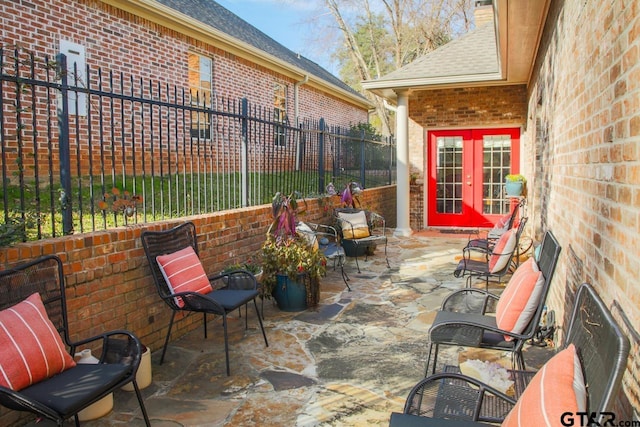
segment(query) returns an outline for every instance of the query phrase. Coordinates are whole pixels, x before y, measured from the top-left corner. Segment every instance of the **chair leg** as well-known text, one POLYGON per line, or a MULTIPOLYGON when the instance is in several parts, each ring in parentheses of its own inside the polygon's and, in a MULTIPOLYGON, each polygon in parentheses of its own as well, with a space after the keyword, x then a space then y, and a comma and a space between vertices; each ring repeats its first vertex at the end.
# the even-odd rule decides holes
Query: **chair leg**
POLYGON ((145 423, 147 427, 151 427, 151 426, 143 399, 142 400, 142 395, 136 380, 134 379, 132 382, 139 404, 145 423))
POLYGON ((259 311, 258 308, 256 300, 255 299, 253 300, 255 309, 256 310, 257 316, 260 326, 264 339, 266 347, 268 347, 269 346, 266 335, 263 325, 262 319, 259 311))
POLYGON ((229 355, 228 340, 227 321, 227 317, 225 312, 222 316, 223 318, 224 341, 225 346, 226 366, 227 376, 230 376, 230 366, 229 355))
POLYGON ((356 253, 355 259, 358 273, 360 274, 361 273, 358 261, 358 257, 356 253))
POLYGON ((162 364, 164 359, 167 348, 174 319, 176 312, 177 311, 172 311, 172 313, 165 341, 163 348, 162 355, 161 353, 160 365, 162 364))
POLYGON ((245 330, 249 329, 248 328, 248 304, 249 303, 245 304, 245 330))
POLYGON ((387 265, 388 268, 390 268, 390 267, 387 251, 387 243, 385 242, 384 252, 385 254, 385 258, 387 265))
POLYGON ((203 312, 203 319, 204 335, 205 340, 207 337, 207 314, 203 312))
POLYGON ((429 350, 425 369, 425 377, 429 376, 430 374, 434 374, 435 372, 437 361, 437 357, 439 348, 439 344, 431 342, 429 346, 429 350), (433 372, 429 373, 429 368, 431 364, 431 359, 433 353, 433 360, 432 371, 433 372), (434 345, 435 347, 435 352, 434 349, 434 345))

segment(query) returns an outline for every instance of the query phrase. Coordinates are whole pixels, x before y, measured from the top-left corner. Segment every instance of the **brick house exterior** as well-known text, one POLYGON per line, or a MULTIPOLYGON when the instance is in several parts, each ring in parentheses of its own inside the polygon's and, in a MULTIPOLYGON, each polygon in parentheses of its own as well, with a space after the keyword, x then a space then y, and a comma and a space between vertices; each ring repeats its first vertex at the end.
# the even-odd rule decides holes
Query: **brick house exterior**
POLYGON ((287 88, 287 114, 294 118, 294 85, 298 84, 300 117, 324 117, 328 123, 359 123, 367 120, 368 101, 321 67, 287 49, 227 10, 213 2, 197 3, 182 1, 162 1, 156 2, 79 0, 19 1, 5 2, 0 13, 2 24, 0 43, 5 48, 16 46, 53 57, 58 53, 61 39, 85 46, 87 64, 108 71, 185 88, 188 78, 188 52, 197 53, 213 59, 213 86, 218 95, 233 99, 245 97, 258 105, 273 106, 273 83, 284 83, 287 88), (230 35, 212 25, 228 26, 230 35), (245 40, 238 39, 242 34, 246 35, 245 40))
MULTIPOLYGON (((28 54, 33 53, 39 79, 44 79, 42 71, 45 56, 52 68, 58 53, 67 53, 69 63, 76 63, 79 71, 69 73, 70 85, 95 88, 108 92, 114 89, 126 95, 171 102, 186 98, 185 103, 194 102, 195 89, 203 90, 202 104, 210 106, 246 99, 252 108, 259 108, 271 120, 276 107, 284 123, 294 127, 303 121, 324 119, 328 125, 350 126, 368 121, 369 102, 361 95, 314 62, 289 50, 216 3, 175 0, 151 1, 45 0, 25 1, 4 2, 0 15, 1 22, 0 45, 3 50, 3 72, 11 73, 17 57, 22 69, 28 68, 28 54), (200 65, 199 60, 207 61, 207 68, 200 65), (85 66, 91 70, 85 77, 85 66)), ((80 151, 93 152, 94 159, 99 154, 87 146, 87 114, 80 114, 80 151)), ((8 145, 14 144, 15 132, 10 121, 16 112, 4 105, 8 145)), ((93 97, 89 106, 94 112, 92 127, 94 132, 103 125, 98 122, 94 111, 104 109, 93 97)), ((9 150, 7 165, 15 169, 14 150, 9 150)), ((86 174, 88 161, 84 157, 81 172, 86 174)), ((116 127, 115 140, 126 135, 116 127)), ((44 104, 45 93, 40 93, 38 102, 44 104)), ((39 129, 42 140, 44 145, 46 131, 39 129)), ((139 129, 134 137, 142 140, 139 129)), ((157 127, 168 127, 166 120, 157 127)), ((108 111, 103 119, 109 124, 108 111)), ((193 118, 186 116, 193 126, 193 118)), ((112 115, 118 113, 118 105, 112 115)), ((124 113, 125 119, 132 114, 124 113)))
MULTIPOLYGON (((479 73, 473 82, 460 77, 454 82, 430 76, 433 68, 423 67, 421 76, 414 73, 421 63, 394 74, 393 79, 365 82, 363 86, 396 102, 399 108, 406 105, 407 148, 411 171, 421 173, 425 180, 427 136, 429 130, 505 126, 516 126, 521 130, 519 171, 528 178, 528 232, 538 240, 545 230, 553 230, 563 248, 547 302, 549 309, 555 311, 559 332, 555 339, 561 341, 576 287, 583 282, 592 282, 632 343, 628 366, 620 393, 614 406, 617 420, 638 420, 640 415, 640 374, 639 365, 640 295, 637 277, 640 267, 637 247, 640 241, 640 25, 640 11, 636 2, 617 0, 606 2, 563 1, 537 2, 493 0, 498 12, 495 23, 499 35, 497 48, 501 56, 499 77, 483 81, 479 73), (521 63, 510 57, 516 55, 529 65, 519 79, 512 76, 521 63), (502 22, 508 8, 509 20, 526 19, 529 25, 502 22), (521 52, 507 51, 507 45, 516 46, 521 52), (529 40, 519 39, 526 33, 529 40)), ((429 202, 428 189, 419 184, 408 187, 404 195, 400 169, 398 175, 398 227, 407 226, 416 231, 427 226, 424 206, 429 202), (402 203, 411 203, 411 210, 401 211, 402 203)), ((461 60, 471 65, 478 55, 470 50, 461 60)), ((398 146, 404 143, 399 136, 398 146)))

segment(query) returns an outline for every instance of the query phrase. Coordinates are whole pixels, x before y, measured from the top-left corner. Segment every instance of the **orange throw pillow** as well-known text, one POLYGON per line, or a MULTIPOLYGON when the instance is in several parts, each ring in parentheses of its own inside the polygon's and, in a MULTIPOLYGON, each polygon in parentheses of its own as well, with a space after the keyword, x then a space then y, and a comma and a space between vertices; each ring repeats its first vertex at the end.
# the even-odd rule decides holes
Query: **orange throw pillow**
POLYGON ((74 367, 76 363, 68 352, 56 328, 49 319, 39 293, 34 293, 23 301, 0 312, 0 378, 0 385, 17 391, 62 372, 67 369, 74 367))
MULTIPOLYGON (((580 362, 574 345, 570 344, 567 348, 561 351, 554 356, 538 371, 501 425, 505 427, 527 427, 556 426, 561 425, 561 415, 566 412, 582 412, 586 410, 586 390, 580 362)), ((581 425, 577 418, 573 420, 574 425, 581 425)))
POLYGON ((513 228, 505 232, 500 238, 494 247, 489 262, 489 270, 492 274, 505 268, 513 256, 516 244, 516 233, 513 228))
MULTIPOLYGON (((158 256, 156 259, 164 277, 173 293, 190 292, 194 292, 204 294, 210 293, 213 289, 200 260, 192 247, 189 246, 171 254, 158 256)), ((184 301, 179 297, 175 298, 176 304, 180 307, 184 307, 184 301)))
MULTIPOLYGON (((502 330, 517 333, 522 333, 530 321, 539 305, 540 293, 542 292, 545 280, 533 258, 529 258, 516 269, 500 297, 496 306, 496 325, 502 330)), ((513 338, 505 335, 505 340, 510 340, 513 338)))

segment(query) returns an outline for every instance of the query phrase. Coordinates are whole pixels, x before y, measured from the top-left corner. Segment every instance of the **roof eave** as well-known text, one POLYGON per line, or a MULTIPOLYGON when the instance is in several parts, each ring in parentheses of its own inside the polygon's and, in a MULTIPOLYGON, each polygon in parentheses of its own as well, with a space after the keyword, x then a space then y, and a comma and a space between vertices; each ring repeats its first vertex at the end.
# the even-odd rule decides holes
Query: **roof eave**
POLYGON ((223 32, 211 27, 154 0, 102 0, 102 2, 176 31, 200 41, 213 45, 225 51, 274 71, 298 81, 301 81, 308 77, 306 84, 310 86, 330 93, 338 98, 360 107, 368 109, 372 107, 372 103, 324 80, 317 77, 302 69, 284 61, 247 43, 230 36, 223 32))
POLYGON ((444 89, 464 87, 485 86, 495 86, 515 83, 508 82, 498 73, 490 73, 488 74, 481 74, 458 76, 460 75, 453 76, 424 78, 402 79, 394 80, 371 80, 362 82, 362 87, 377 95, 390 100, 396 100, 398 92, 410 90, 411 92, 423 90, 444 89))

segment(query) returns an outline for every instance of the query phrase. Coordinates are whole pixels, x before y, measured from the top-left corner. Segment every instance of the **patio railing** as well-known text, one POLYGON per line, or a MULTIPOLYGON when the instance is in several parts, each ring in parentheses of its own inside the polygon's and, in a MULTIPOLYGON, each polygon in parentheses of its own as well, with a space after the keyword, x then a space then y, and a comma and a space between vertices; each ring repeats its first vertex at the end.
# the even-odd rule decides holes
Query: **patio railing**
POLYGON ((276 191, 299 191, 306 196, 322 194, 330 181, 339 189, 349 182, 356 181, 366 188, 395 183, 395 147, 391 139, 377 138, 354 127, 327 124, 323 119, 309 119, 297 124, 277 120, 274 109, 250 104, 246 99, 231 100, 213 96, 209 99, 193 98, 187 89, 88 68, 66 72, 66 57, 36 59, 33 54, 0 48, 0 148, 3 216, 0 221, 0 247, 9 243, 105 229, 128 223, 147 222, 269 203, 276 191))

